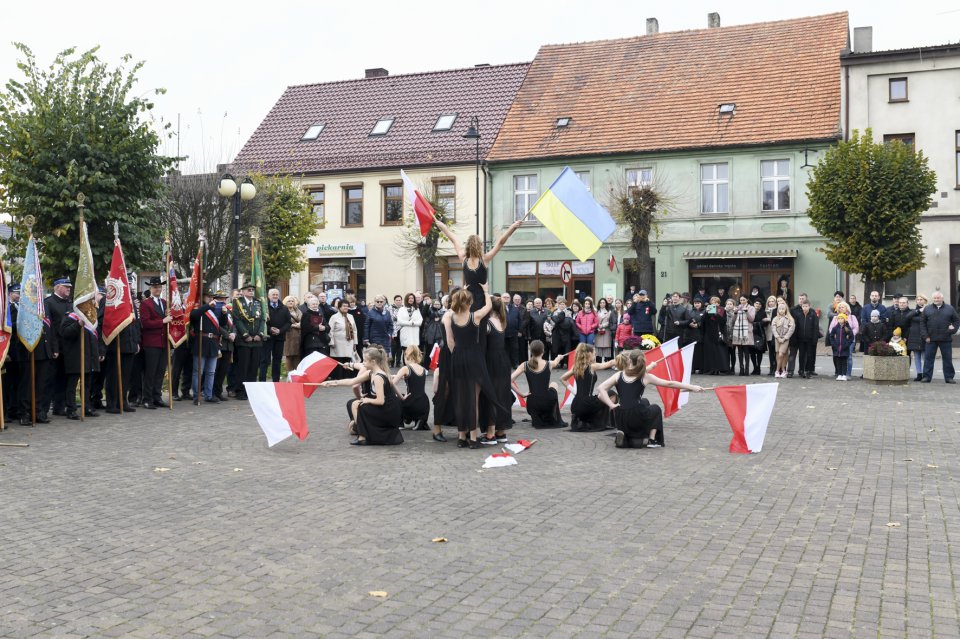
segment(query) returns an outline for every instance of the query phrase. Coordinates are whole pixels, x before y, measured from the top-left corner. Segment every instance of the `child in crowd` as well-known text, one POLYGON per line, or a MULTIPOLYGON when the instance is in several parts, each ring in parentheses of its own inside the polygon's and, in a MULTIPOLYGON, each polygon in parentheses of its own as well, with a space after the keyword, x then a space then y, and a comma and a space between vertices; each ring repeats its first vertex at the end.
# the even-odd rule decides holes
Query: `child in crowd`
POLYGON ((847 362, 849 355, 849 346, 854 338, 853 332, 848 322, 848 316, 842 312, 836 316, 836 323, 830 332, 830 338, 837 381, 847 381, 847 362))

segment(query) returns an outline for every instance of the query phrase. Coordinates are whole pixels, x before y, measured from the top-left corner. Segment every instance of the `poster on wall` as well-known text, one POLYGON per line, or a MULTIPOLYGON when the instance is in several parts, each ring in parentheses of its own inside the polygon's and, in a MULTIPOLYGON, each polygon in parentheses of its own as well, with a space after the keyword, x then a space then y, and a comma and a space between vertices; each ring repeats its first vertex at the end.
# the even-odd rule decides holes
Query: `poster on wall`
POLYGON ((616 283, 603 283, 602 296, 603 298, 611 297, 616 298, 616 283))

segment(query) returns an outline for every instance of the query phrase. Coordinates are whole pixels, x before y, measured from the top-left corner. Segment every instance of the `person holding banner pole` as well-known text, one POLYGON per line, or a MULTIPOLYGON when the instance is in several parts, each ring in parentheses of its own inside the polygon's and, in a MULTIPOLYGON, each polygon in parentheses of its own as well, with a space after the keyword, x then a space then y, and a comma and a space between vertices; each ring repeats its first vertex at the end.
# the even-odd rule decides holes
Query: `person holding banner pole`
POLYGON ((220 351, 222 332, 221 328, 227 321, 223 311, 217 306, 213 292, 208 290, 203 293, 203 304, 196 307, 190 313, 190 326, 193 334, 192 347, 197 359, 192 378, 192 391, 197 404, 202 393, 204 400, 209 403, 219 403, 220 401, 215 392, 214 384, 217 362, 220 351), (202 389, 199 387, 202 380, 202 389))
POLYGON ((161 297, 162 282, 160 277, 153 277, 148 282, 150 289, 150 296, 141 303, 140 310, 144 359, 142 404, 144 408, 153 409, 160 407, 167 408, 169 404, 163 403, 162 390, 165 374, 169 360, 169 325, 173 318, 168 312, 168 302, 161 297))

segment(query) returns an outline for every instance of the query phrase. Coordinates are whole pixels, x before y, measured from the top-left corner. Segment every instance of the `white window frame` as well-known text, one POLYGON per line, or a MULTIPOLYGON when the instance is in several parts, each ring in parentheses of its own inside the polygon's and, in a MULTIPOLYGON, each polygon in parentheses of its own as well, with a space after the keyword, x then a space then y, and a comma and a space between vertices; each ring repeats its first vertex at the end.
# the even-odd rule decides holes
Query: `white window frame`
POLYGON ((651 186, 653 179, 653 171, 652 167, 625 168, 625 179, 628 187, 635 187, 639 188, 645 186, 651 186), (639 181, 631 178, 631 173, 635 173, 638 178, 639 176, 639 181))
POLYGON ((574 173, 583 184, 587 188, 588 192, 592 192, 592 178, 590 170, 575 170, 574 173))
POLYGON ((514 221, 523 219, 540 196, 539 185, 539 175, 535 173, 531 174, 521 174, 513 175, 513 199, 514 221), (523 211, 518 211, 516 206, 517 196, 523 196, 525 205, 523 211), (536 187, 530 188, 530 178, 536 179, 536 187), (518 183, 518 179, 523 179, 523 188, 519 188, 518 183))
POLYGON ((700 162, 698 169, 698 174, 700 178, 700 197, 701 201, 700 211, 702 215, 722 215, 730 213, 730 166, 729 162, 700 162), (712 211, 706 211, 703 198, 703 186, 712 186, 712 211), (724 210, 719 210, 718 201, 719 186, 725 184, 727 187, 727 195, 724 210), (722 179, 717 178, 718 166, 727 166, 727 179, 722 179), (713 167, 713 178, 703 178, 703 167, 713 167))
POLYGON ((458 117, 458 113, 446 113, 439 115, 431 132, 444 132, 452 129, 458 117), (450 118, 448 126, 441 126, 441 122, 446 118, 450 118))
POLYGON ((792 210, 793 198, 790 168, 791 160, 788 158, 773 159, 761 160, 759 165, 760 175, 760 208, 761 212, 781 212, 792 210), (774 208, 765 210, 763 198, 764 183, 772 181, 774 192, 774 208), (786 181, 788 188, 788 197, 791 203, 785 208, 779 208, 779 186, 786 181), (771 161, 774 165, 774 176, 763 176, 763 164, 771 161), (786 173, 778 173, 781 163, 787 163, 786 173))

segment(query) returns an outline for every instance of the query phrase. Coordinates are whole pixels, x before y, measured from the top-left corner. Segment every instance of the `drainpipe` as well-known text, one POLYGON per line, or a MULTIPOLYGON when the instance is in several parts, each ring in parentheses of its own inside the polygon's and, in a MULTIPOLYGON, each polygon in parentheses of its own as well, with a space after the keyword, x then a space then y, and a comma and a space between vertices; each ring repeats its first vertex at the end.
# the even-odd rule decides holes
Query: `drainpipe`
MULTIPOLYGON (((844 88, 845 92, 844 109, 844 117, 845 121, 844 128, 844 141, 849 141, 850 113, 850 93, 849 82, 850 80, 849 65, 844 65, 844 88)), ((845 285, 843 289, 849 299, 850 291, 850 273, 844 272, 845 285)))
MULTIPOLYGON (((488 188, 492 189, 492 177, 488 172, 488 168, 486 162, 481 162, 481 168, 483 175, 483 196, 482 209, 484 217, 483 245, 486 252, 486 246, 487 238, 492 237, 493 233, 492 216, 488 213, 487 204, 487 198, 488 188)), ((493 270, 493 264, 488 265, 488 283, 492 282, 493 270)))

